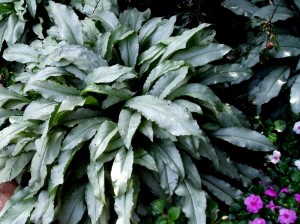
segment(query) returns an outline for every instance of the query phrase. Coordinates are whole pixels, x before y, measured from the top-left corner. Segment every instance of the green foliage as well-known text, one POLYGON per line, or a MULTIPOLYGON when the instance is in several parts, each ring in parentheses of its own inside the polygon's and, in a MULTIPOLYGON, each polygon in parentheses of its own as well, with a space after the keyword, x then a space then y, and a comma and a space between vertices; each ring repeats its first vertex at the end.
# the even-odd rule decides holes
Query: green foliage
MULTIPOLYGON (((236 85, 256 77, 245 62, 227 63, 233 48, 215 41, 215 32, 209 24, 203 23, 192 29, 184 29, 175 25, 176 17, 164 18, 150 18, 150 11, 139 12, 135 9, 119 12, 115 1, 72 0, 68 6, 62 3, 35 1, 1 3, 6 11, 1 18, 1 29, 9 24, 17 33, 7 31, 0 41, 8 46, 3 52, 3 59, 21 65, 13 85, 0 88, 1 121, 0 142, 0 182, 17 179, 20 187, 0 214, 0 223, 12 223, 13 219, 25 223, 31 221, 35 223, 112 223, 123 224, 137 221, 145 215, 139 208, 144 207, 153 196, 164 199, 166 204, 175 204, 166 210, 163 204, 152 206, 158 223, 181 223, 181 210, 190 223, 201 224, 216 218, 218 212, 208 194, 228 204, 242 195, 242 185, 246 186, 261 173, 249 164, 244 164, 230 152, 236 150, 247 153, 272 151, 278 148, 260 132, 252 129, 245 115, 237 108, 225 102, 214 90, 214 84, 227 86, 236 85), (47 9, 47 17, 33 29, 35 35, 27 40, 20 37, 28 32, 18 27, 26 22, 23 18, 37 18, 37 6, 47 9), (18 18, 13 26, 7 20, 18 18), (219 60, 227 56, 226 64, 219 60)), ((266 95, 253 91, 259 107, 279 94, 276 90, 284 82, 289 82, 291 68, 281 65, 268 70, 265 78, 258 81, 260 87, 268 86, 266 95)), ((282 42, 283 50, 269 53, 275 58, 290 57, 298 57, 298 38, 289 36, 285 39, 292 40, 292 48, 284 44, 285 38, 278 36, 277 40, 282 42)), ((276 123, 278 131, 282 129, 282 125, 276 123)), ((297 92, 293 83, 292 93, 297 92)), ((297 111, 297 99, 294 104, 297 111)))

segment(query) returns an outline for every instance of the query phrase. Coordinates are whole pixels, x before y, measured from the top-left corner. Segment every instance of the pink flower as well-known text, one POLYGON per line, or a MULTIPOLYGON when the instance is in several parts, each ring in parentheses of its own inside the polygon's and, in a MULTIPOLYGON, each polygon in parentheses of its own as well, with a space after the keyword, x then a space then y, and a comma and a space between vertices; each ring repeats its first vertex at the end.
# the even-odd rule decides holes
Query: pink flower
POLYGON ((266 205, 266 208, 270 208, 272 211, 273 213, 276 208, 281 208, 281 206, 276 206, 272 200, 269 202, 270 203, 266 205))
POLYGON ((286 188, 282 188, 280 191, 280 193, 289 193, 289 191, 288 187, 284 187, 286 188))
POLYGON ((272 155, 268 155, 270 156, 268 157, 271 163, 276 164, 280 161, 281 154, 280 151, 274 150, 272 155))
POLYGON ((300 121, 299 121, 295 123, 293 129, 294 132, 296 132, 296 134, 300 134, 300 121))
POLYGON ((295 194, 294 196, 296 201, 300 203, 300 194, 295 194))
POLYGON ((295 222, 297 218, 296 212, 293 210, 291 210, 283 208, 279 210, 279 215, 278 219, 279 223, 284 224, 286 224, 295 223, 295 222))
POLYGON ((271 197, 277 198, 278 196, 276 191, 275 191, 271 188, 267 189, 266 189, 264 193, 266 194, 264 195, 267 195, 271 197))
POLYGON ((245 197, 244 203, 246 206, 247 211, 248 211, 252 213, 258 213, 258 212, 263 206, 263 202, 260 197, 261 196, 257 196, 253 194, 251 194, 251 195, 246 198, 245 197))
POLYGON ((266 221, 262 218, 255 218, 254 220, 249 222, 249 224, 266 224, 266 221))

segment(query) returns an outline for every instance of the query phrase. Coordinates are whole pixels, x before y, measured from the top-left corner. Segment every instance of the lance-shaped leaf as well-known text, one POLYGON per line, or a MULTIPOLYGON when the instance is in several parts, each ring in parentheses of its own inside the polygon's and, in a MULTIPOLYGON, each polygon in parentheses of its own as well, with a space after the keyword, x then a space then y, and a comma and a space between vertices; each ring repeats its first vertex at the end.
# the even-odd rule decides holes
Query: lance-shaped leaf
POLYGON ((30 103, 30 100, 29 100, 16 92, 8 88, 4 88, 3 86, 1 87, 0 88, 0 102, 7 102, 9 100, 15 100, 27 103, 30 103))
POLYGON ((182 49, 185 49, 187 46, 189 40, 199 33, 201 33, 201 29, 202 30, 210 25, 206 23, 203 23, 198 26, 198 27, 191 29, 187 30, 181 34, 182 35, 176 37, 176 38, 167 48, 160 61, 162 61, 169 58, 172 54, 182 49))
POLYGON ((246 148, 250 150, 257 151, 272 151, 276 149, 276 148, 268 139, 268 138, 258 132, 249 129, 237 127, 232 127, 228 128, 222 128, 212 133, 212 136, 221 139, 230 143, 237 146, 246 148))
POLYGON ((270 23, 274 23, 278 21, 283 21, 294 16, 294 13, 286 7, 278 5, 273 4, 262 7, 253 14, 253 18, 252 22, 254 22, 253 26, 254 25, 257 26, 262 24, 265 21, 269 21, 270 23), (256 21, 255 18, 259 18, 260 19, 256 21))
MULTIPOLYGON (((19 18, 16 14, 17 13, 12 13, 8 18, 7 25, 4 36, 5 36, 5 39, 8 46, 11 46, 17 42, 21 38, 24 33, 25 26, 25 22, 19 18)), ((15 4, 17 3, 19 2, 15 2, 15 4)))
POLYGON ((215 66, 209 69, 203 73, 199 75, 199 80, 201 84, 206 85, 216 84, 220 83, 229 82, 232 84, 237 84, 252 77, 253 73, 252 70, 245 66, 240 64, 224 64, 226 65, 221 65, 215 66))
POLYGON ((134 8, 132 9, 123 11, 120 15, 119 18, 121 24, 127 25, 134 29, 136 31, 138 31, 141 27, 143 22, 149 19, 150 15, 150 11, 149 9, 143 12, 138 11, 136 8, 134 8))
POLYGON ((27 128, 29 127, 30 123, 26 122, 17 122, 12 124, 0 131, 0 149, 2 149, 10 143, 17 135, 18 134, 23 131, 27 128))
POLYGON ((91 160, 94 161, 96 161, 101 154, 108 148, 108 146, 112 141, 118 132, 118 126, 114 123, 110 121, 106 120, 108 121, 104 121, 103 124, 101 124, 89 147, 90 149, 91 160))
POLYGON ((219 165, 218 170, 222 173, 232 178, 234 178, 238 180, 240 180, 240 176, 238 171, 234 164, 233 163, 228 155, 223 151, 216 148, 215 150, 219 161, 219 165))
POLYGON ((87 141, 93 137, 101 124, 103 123, 103 119, 99 118, 95 118, 87 121, 78 125, 77 127, 73 128, 69 134, 67 135, 62 144, 62 150, 67 150, 75 148, 75 147, 84 142, 87 141))
POLYGON ((172 61, 166 60, 168 61, 162 61, 164 62, 160 63, 151 71, 146 80, 143 87, 143 93, 146 94, 149 90, 151 86, 154 82, 156 80, 164 74, 170 71, 173 71, 178 69, 184 65, 185 63, 182 61, 172 61))
POLYGON ((41 138, 36 141, 36 149, 37 151, 34 156, 31 163, 31 179, 29 183, 30 187, 31 185, 33 189, 40 189, 44 184, 45 179, 47 175, 47 165, 52 164, 57 157, 61 148, 61 144, 65 133, 61 132, 47 133, 48 128, 46 128, 44 133, 41 138))
POLYGON ((118 42, 122 60, 126 66, 135 67, 137 61, 138 53, 139 55, 139 50, 138 35, 135 33, 134 33, 123 39, 118 42))
POLYGON ((16 44, 12 46, 11 46, 4 51, 3 54, 3 58, 8 61, 16 61, 21 63, 38 62, 38 53, 36 50, 29 46, 24 44, 16 44))
POLYGON ((272 184, 273 180, 271 180, 269 176, 265 175, 262 171, 250 166, 243 164, 236 163, 235 165, 237 169, 238 169, 242 180, 243 180, 245 188, 246 187, 253 183, 253 179, 258 178, 267 184, 272 184), (245 182, 245 178, 247 178, 246 180, 246 184, 245 182))
POLYGON ((84 194, 86 185, 82 185, 75 187, 71 188, 70 192, 69 193, 63 202, 64 203, 59 206, 58 215, 58 219, 60 223, 72 223, 76 224, 80 222, 86 209, 86 206, 84 201, 85 193, 84 194))
POLYGON ((108 11, 101 11, 99 12, 94 14, 89 17, 92 19, 98 21, 100 21, 102 25, 107 32, 110 32, 116 30, 119 25, 120 25, 119 21, 117 17, 114 12, 108 11))
MULTIPOLYGON (((0 21, 0 50, 2 50, 2 45, 4 41, 5 33, 5 32, 7 28, 7 19, 2 19, 2 21, 0 21)), ((13 9, 10 10, 13 12, 13 9)))
POLYGON ((71 63, 77 66, 77 67, 85 72, 91 72, 92 70, 101 66, 107 66, 107 62, 99 55, 92 51, 84 47, 83 47, 76 45, 69 45, 63 42, 61 42, 56 48, 56 49, 51 51, 53 52, 49 54, 41 64, 44 66, 48 65, 56 67, 59 66, 65 66, 71 64, 71 63))
POLYGON ((222 2, 222 6, 232 11, 233 13, 251 18, 252 16, 259 8, 255 6, 255 5, 250 2, 246 0, 224 0, 226 1, 222 2))
POLYGON ((231 50, 231 48, 225 45, 221 44, 212 43, 206 46, 197 46, 186 49, 178 52, 174 54, 171 58, 173 60, 181 60, 185 61, 189 63, 193 66, 195 67, 202 66, 213 61, 220 59, 225 55, 231 50))
POLYGON ((151 144, 150 152, 156 159, 156 161, 161 160, 170 168, 178 173, 178 175, 182 178, 184 178, 185 174, 185 173, 182 160, 178 150, 175 145, 172 141, 165 140, 163 141, 159 141, 156 143, 151 144))
POLYGON ((53 166, 52 171, 51 169, 50 188, 52 190, 59 185, 64 183, 64 176, 65 172, 72 160, 77 151, 82 147, 82 144, 81 144, 77 146, 77 147, 70 150, 66 150, 61 152, 58 158, 58 160, 57 165, 53 166))
POLYGON ((300 96, 299 92, 300 86, 300 75, 298 75, 296 79, 291 88, 290 99, 291 108, 293 112, 293 113, 298 114, 300 113, 300 96))
POLYGON ((0 179, 1 183, 9 181, 11 181, 19 175, 24 169, 28 163, 29 163, 33 156, 33 152, 25 152, 21 154, 16 156, 0 158, 5 160, 5 166, 0 168, 0 179))
POLYGON ((87 76, 85 81, 87 85, 94 83, 108 83, 116 81, 116 80, 121 82, 122 81, 128 79, 134 78, 136 76, 134 71, 133 68, 121 66, 122 65, 113 65, 115 66, 105 67, 100 67, 96 69, 91 73, 87 76))
POLYGON ((53 18, 55 23, 58 28, 59 36, 60 34, 61 38, 71 44, 83 45, 83 41, 82 26, 76 14, 71 8, 59 3, 55 3, 51 1, 50 0, 48 9, 50 13, 50 14, 53 18))
POLYGON ((27 83, 26 84, 34 83, 35 81, 39 81, 46 80, 50 77, 59 77, 68 74, 65 69, 58 67, 47 67, 38 71, 35 75, 31 76, 27 83))
POLYGON ((198 113, 199 115, 203 115, 203 113, 202 109, 199 105, 188 100, 178 99, 176 100, 173 101, 173 102, 188 110, 189 112, 194 113, 198 113))
POLYGON ((35 223, 49 224, 53 221, 54 217, 54 197, 49 195, 49 192, 47 191, 41 191, 38 197, 38 201, 37 202, 34 210, 31 215, 30 220, 35 223))
POLYGON ((39 99, 41 100, 32 101, 26 108, 24 112, 23 119, 25 120, 29 120, 31 119, 36 120, 45 120, 49 118, 51 113, 54 111, 55 107, 57 104, 57 102, 51 101, 44 99, 39 99))
POLYGON ((159 98, 163 99, 169 95, 173 90, 183 85, 187 82, 188 76, 188 68, 189 67, 185 66, 173 71, 171 71, 165 74, 157 80, 153 87, 152 88, 149 93, 151 95, 159 96, 159 98))
POLYGON ((106 95, 114 97, 116 97, 119 99, 123 100, 127 100, 131 98, 133 94, 125 90, 114 88, 109 85, 101 85, 93 84, 88 86, 80 93, 83 94, 87 93, 89 92, 106 95))
POLYGON ((154 122, 161 127, 173 135, 177 136, 184 135, 193 135, 197 136, 201 134, 201 130, 195 120, 194 121, 190 114, 186 112, 183 108, 169 101, 163 100, 153 96, 147 95, 143 96, 137 96, 126 102, 125 106, 134 109, 138 111, 149 120, 154 122))
POLYGON ((7 109, 0 108, 0 126, 4 123, 6 119, 12 116, 21 116, 23 114, 22 111, 12 110, 5 110, 7 109))
POLYGON ((153 141, 154 133, 152 125, 152 122, 146 119, 142 119, 142 121, 138 128, 141 133, 142 133, 152 141, 153 141))
POLYGON ((145 150, 141 148, 139 148, 135 150, 134 155, 134 164, 139 164, 137 165, 143 166, 150 170, 158 172, 158 169, 154 160, 152 156, 145 150))
POLYGON ((122 109, 119 115, 118 125, 119 133, 127 149, 129 149, 130 148, 132 139, 138 127, 141 122, 141 114, 137 112, 135 112, 131 110, 126 109, 122 109))
POLYGON ((254 98, 254 103, 259 106, 270 101, 270 100, 278 95, 282 87, 286 82, 290 74, 290 68, 285 66, 279 66, 281 67, 276 67, 270 71, 269 70, 269 74, 265 76, 263 80, 254 88, 252 90, 250 93, 254 98))
POLYGON ((87 0, 83 2, 81 1, 76 0, 72 0, 71 3, 72 6, 83 13, 88 15, 95 14, 96 14, 103 11, 111 10, 112 6, 112 1, 106 0, 87 0))
POLYGON ((201 189, 201 182, 200 177, 196 168, 192 161, 187 156, 183 156, 183 161, 187 176, 185 178, 182 182, 178 184, 178 186, 175 191, 176 195, 180 198, 178 203, 182 208, 182 210, 187 218, 189 219, 188 224, 202 224, 206 223, 206 216, 205 212, 206 208, 206 198, 205 194, 201 189))
POLYGON ((176 17, 174 16, 170 18, 171 19, 161 21, 157 26, 156 28, 147 39, 148 39, 149 46, 152 46, 158 43, 158 42, 167 38, 173 33, 174 27, 176 21, 176 17))
POLYGON ((203 185, 215 196, 222 201, 229 205, 233 202, 234 199, 237 199, 242 196, 243 192, 240 190, 232 186, 228 183, 222 180, 217 178, 210 175, 201 175, 201 180, 203 185))
POLYGON ((85 199, 87 206, 88 214, 90 218, 91 223, 93 224, 97 224, 102 212, 104 204, 103 206, 102 202, 97 198, 96 198, 94 194, 92 185, 89 182, 86 187, 85 195, 85 199))
POLYGON ((130 224, 131 217, 131 213, 134 206, 133 198, 134 190, 133 184, 133 180, 130 180, 128 184, 128 188, 126 192, 116 198, 115 199, 114 209, 117 215, 118 215, 118 220, 117 218, 116 224, 130 224))
POLYGON ((144 41, 152 34, 158 25, 162 20, 162 18, 156 17, 155 18, 151 18, 151 19, 144 23, 140 30, 138 34, 139 34, 139 42, 142 46, 143 45, 144 41))
POLYGON ((46 80, 44 81, 37 81, 31 84, 26 87, 26 90, 33 90, 36 92, 41 94, 44 98, 60 102, 67 98, 69 96, 75 96, 80 94, 80 91, 73 87, 61 84, 58 83, 50 80, 46 80))
POLYGON ((270 53, 273 57, 277 58, 294 57, 300 55, 300 38, 298 37, 286 35, 279 35, 276 37, 276 41, 277 41, 279 45, 279 49, 277 51, 274 49, 271 50, 270 53))
POLYGON ((222 111, 216 111, 215 114, 216 118, 222 127, 241 127, 250 128, 250 125, 246 117, 241 111, 234 107, 228 104, 225 104, 222 111))
POLYGON ((30 15, 34 18, 35 18, 37 6, 37 4, 36 0, 26 0, 26 2, 30 15))
POLYGON ((197 101, 202 105, 213 111, 217 110, 221 111, 223 107, 223 105, 221 101, 214 93, 210 88, 206 86, 201 84, 191 83, 192 84, 187 84, 177 89, 171 93, 168 97, 168 99, 172 100, 178 97, 183 96, 188 96, 193 98, 197 101))
POLYGON ((134 155, 132 149, 126 150, 125 147, 122 147, 116 156, 112 166, 111 173, 111 178, 114 190, 115 195, 118 197, 125 193, 127 190, 131 190, 128 187, 128 181, 130 180, 133 166, 134 155))
POLYGON ((24 224, 28 221, 27 220, 35 206, 37 199, 36 197, 31 197, 21 200, 14 204, 2 213, 0 217, 0 223, 18 224, 24 224))
POLYGON ((174 191, 178 184, 179 178, 180 178, 177 171, 175 171, 166 165, 163 161, 158 158, 155 157, 155 154, 154 156, 158 170, 158 173, 156 174, 156 178, 159 183, 160 186, 163 190, 165 195, 168 195, 168 197, 172 196, 174 193, 174 191))

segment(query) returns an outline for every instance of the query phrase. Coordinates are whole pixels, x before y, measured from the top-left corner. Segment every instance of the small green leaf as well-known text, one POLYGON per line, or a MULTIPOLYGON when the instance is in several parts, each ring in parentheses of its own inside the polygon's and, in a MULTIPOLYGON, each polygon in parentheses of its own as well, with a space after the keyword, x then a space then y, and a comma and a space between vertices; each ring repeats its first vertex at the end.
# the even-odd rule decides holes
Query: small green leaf
POLYGON ((274 127, 276 131, 281 132, 283 132, 286 128, 286 122, 282 120, 276 120, 274 123, 274 127))
POLYGON ((181 210, 180 211, 180 207, 170 207, 168 210, 168 221, 172 221, 170 222, 177 220, 179 218, 181 210))
POLYGON ((164 208, 165 210, 166 203, 165 201, 161 199, 158 199, 156 200, 152 202, 151 201, 150 207, 150 211, 152 215, 157 216, 162 215, 164 212, 164 208))

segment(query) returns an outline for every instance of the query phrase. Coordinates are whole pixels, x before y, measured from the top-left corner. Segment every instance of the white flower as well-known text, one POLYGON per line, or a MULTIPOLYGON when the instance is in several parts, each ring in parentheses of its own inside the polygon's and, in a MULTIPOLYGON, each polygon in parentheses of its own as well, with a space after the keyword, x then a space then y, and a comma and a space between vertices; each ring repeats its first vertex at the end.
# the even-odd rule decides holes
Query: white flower
POLYGON ((300 160, 296 160, 294 163, 295 165, 298 169, 299 171, 300 169, 300 160))
POLYGON ((300 134, 300 121, 299 121, 295 123, 293 129, 294 132, 296 132, 296 134, 300 134))
POLYGON ((269 155, 270 162, 274 164, 276 164, 280 161, 281 153, 279 151, 275 150, 274 150, 272 155, 269 155))

